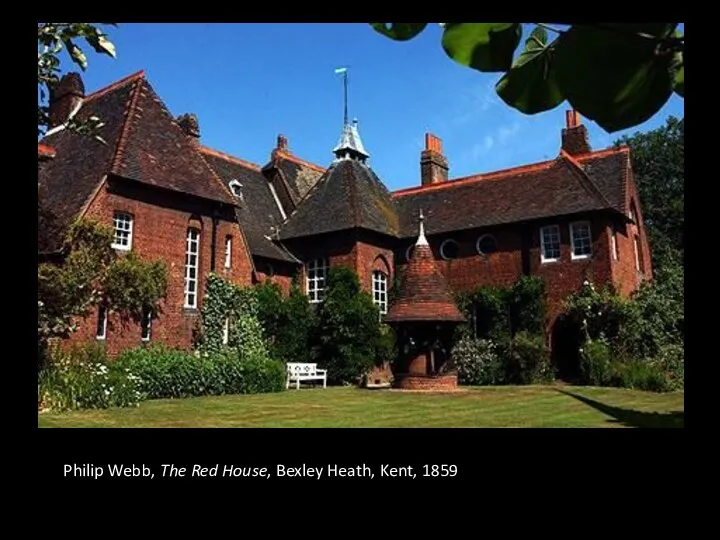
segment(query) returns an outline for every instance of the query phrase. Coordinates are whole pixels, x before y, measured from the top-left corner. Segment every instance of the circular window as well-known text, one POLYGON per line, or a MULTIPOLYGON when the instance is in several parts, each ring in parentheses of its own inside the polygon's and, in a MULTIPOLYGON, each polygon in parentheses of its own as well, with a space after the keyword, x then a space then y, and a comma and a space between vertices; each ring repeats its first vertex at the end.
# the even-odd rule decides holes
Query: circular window
POLYGON ((409 261, 411 258, 414 252, 414 245, 412 245, 407 248, 405 255, 406 260, 409 261))
POLYGON ((459 253, 459 248, 458 243, 451 239, 447 239, 441 244, 440 251, 441 256, 445 259, 448 260, 457 258, 459 253))
POLYGON ((478 239, 477 244, 477 251, 482 255, 489 255, 497 251, 497 244, 495 238, 489 234, 485 234, 478 239))

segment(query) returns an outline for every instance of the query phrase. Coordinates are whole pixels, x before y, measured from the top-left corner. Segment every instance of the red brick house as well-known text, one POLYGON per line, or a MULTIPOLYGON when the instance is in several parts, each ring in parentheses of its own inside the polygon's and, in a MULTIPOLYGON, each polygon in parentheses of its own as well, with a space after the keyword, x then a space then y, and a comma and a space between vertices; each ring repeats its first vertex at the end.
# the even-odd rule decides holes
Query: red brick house
POLYGON ((586 128, 572 112, 558 142, 558 158, 515 168, 451 180, 440 140, 429 133, 420 160, 420 185, 390 193, 367 162, 369 155, 361 142, 356 121, 345 125, 329 167, 312 164, 291 154, 286 137, 280 136, 267 164, 260 166, 201 145, 198 121, 193 115, 172 116, 141 71, 87 96, 78 74, 64 76, 51 98, 52 129, 40 143, 55 155, 39 164, 39 205, 52 214, 58 232, 37 247, 48 258, 59 252, 62 231, 77 217, 94 217, 113 227, 118 251, 135 250, 144 257, 164 260, 170 269, 170 285, 162 313, 137 327, 115 328, 101 310, 85 322, 73 340, 103 340, 112 352, 150 340, 189 347, 203 300, 204 281, 211 271, 244 285, 271 279, 287 290, 296 276, 313 303, 322 301, 328 268, 343 264, 356 270, 363 286, 385 312, 394 274, 404 268, 416 237, 419 211, 425 212, 427 238, 437 263, 454 292, 473 289, 481 285, 510 285, 523 274, 540 275, 545 280, 550 308, 548 330, 561 308, 561 301, 587 278, 628 294, 651 275, 651 259, 627 147, 591 151, 586 128), (63 130, 63 123, 75 113, 80 118, 96 115, 105 123, 99 133, 104 143, 63 130))

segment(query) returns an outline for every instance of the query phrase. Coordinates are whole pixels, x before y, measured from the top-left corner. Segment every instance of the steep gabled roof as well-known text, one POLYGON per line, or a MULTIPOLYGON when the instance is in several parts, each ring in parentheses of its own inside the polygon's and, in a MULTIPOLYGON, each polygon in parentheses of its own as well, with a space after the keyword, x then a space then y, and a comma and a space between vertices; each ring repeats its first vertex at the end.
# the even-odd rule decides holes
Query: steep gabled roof
POLYGON ((313 235, 356 228, 369 230, 396 237, 400 228, 395 205, 388 190, 377 176, 367 165, 351 159, 343 159, 335 162, 315 184, 281 228, 280 239, 286 239, 313 235))
POLYGON ((588 211, 608 209, 622 211, 627 152, 622 150, 606 150, 574 157, 564 154, 554 160, 450 181, 433 185, 396 191, 393 196, 399 211, 402 238, 414 235, 416 217, 422 208, 430 215, 428 234, 434 234, 531 220, 588 211))
MULTIPOLYGON (((141 71, 85 97, 76 118, 83 120, 95 115, 104 123, 96 133, 103 141, 62 129, 51 132, 40 142, 55 149, 58 156, 41 167, 38 178, 40 201, 51 208, 63 230, 80 214, 107 174, 112 174, 158 187, 232 205, 235 201, 229 191, 211 169, 174 120, 141 71)), ((62 239, 59 235, 47 248, 53 250, 59 248, 62 239)))
POLYGON ((206 161, 227 186, 232 180, 237 180, 241 185, 242 199, 238 200, 237 216, 247 238, 251 253, 255 255, 283 261, 295 262, 295 259, 268 237, 272 235, 272 228, 277 227, 283 220, 278 205, 270 189, 269 183, 262 173, 259 166, 221 152, 204 147, 199 148, 206 161))
POLYGON ((289 152, 280 151, 276 149, 273 153, 271 161, 262 169, 266 170, 274 168, 279 170, 283 179, 289 190, 289 194, 293 202, 296 204, 305 197, 308 192, 323 174, 327 170, 320 166, 299 158, 289 152))

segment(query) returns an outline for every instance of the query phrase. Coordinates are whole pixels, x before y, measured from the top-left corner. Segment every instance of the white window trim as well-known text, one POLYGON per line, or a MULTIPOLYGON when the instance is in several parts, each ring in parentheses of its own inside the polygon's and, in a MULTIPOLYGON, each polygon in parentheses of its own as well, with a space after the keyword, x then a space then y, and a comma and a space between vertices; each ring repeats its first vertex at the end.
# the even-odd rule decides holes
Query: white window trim
POLYGON ((327 287, 327 280, 329 268, 329 261, 325 258, 319 258, 309 262, 306 266, 306 290, 310 303, 320 303, 324 298, 324 293, 327 287), (321 280, 319 276, 318 272, 322 272, 323 289, 317 288, 317 283, 321 280), (314 270, 315 274, 313 278, 310 277, 311 270, 314 270), (316 286, 311 289, 311 281, 316 286))
POLYGON ((614 223, 611 227, 610 241, 611 253, 612 260, 616 262, 619 260, 619 249, 617 241, 617 228, 614 223))
POLYGON ((409 261, 411 257, 411 253, 415 246, 414 244, 408 247, 405 253, 405 257, 406 261, 409 261))
POLYGON ((147 315, 147 326, 144 324, 145 320, 145 313, 141 322, 141 340, 144 342, 149 342, 151 338, 152 330, 152 311, 148 310, 147 315), (147 335, 142 335, 145 333, 145 329, 147 329, 147 335))
POLYGON ((387 314, 388 306, 388 275, 381 270, 374 270, 372 273, 372 285, 373 301, 379 308, 381 314, 387 314), (378 300, 376 296, 384 295, 384 300, 378 300))
POLYGON ((640 261, 640 257, 639 248, 640 250, 639 241, 639 236, 637 235, 633 235, 633 244, 635 259, 635 267, 637 272, 641 272, 640 261))
POLYGON ((107 332, 108 314, 107 309, 102 306, 98 306, 98 320, 100 317, 100 313, 104 314, 102 328, 102 334, 97 333, 97 320, 96 323, 96 340, 106 340, 107 336, 107 332))
POLYGON ((442 243, 440 247, 440 253, 441 257, 445 260, 453 260, 457 258, 459 258, 459 244, 453 239, 447 239, 442 242, 442 243), (458 248, 458 257, 452 258, 446 256, 445 253, 445 246, 449 244, 450 243, 454 243, 458 248))
POLYGON ((185 256, 189 259, 185 266, 185 278, 184 301, 184 307, 190 309, 196 309, 198 304, 199 265, 200 243, 200 229, 190 227, 187 229, 186 238, 186 247, 185 256), (194 267, 189 264, 190 255, 195 255, 195 277, 190 279, 190 269, 194 267), (193 254, 190 250, 191 244, 191 233, 196 233, 195 248, 196 250, 193 254), (189 285, 192 281, 195 285, 193 293, 193 302, 189 303, 189 285))
POLYGON ((232 260, 232 236, 227 236, 225 240, 225 257, 224 266, 225 270, 229 270, 231 268, 232 260))
POLYGON ((562 253, 561 248, 562 244, 560 236, 560 229, 559 225, 548 225, 540 228, 540 238, 541 248, 540 253, 541 259, 541 263, 545 263, 556 262, 560 261, 562 253), (556 258, 545 258, 545 236, 544 231, 547 229, 553 229, 557 231, 558 242, 560 247, 560 256, 556 258))
POLYGON ((134 216, 128 212, 120 211, 116 211, 113 215, 113 242, 111 246, 114 249, 124 251, 130 251, 132 247, 134 224, 134 216), (115 221, 118 216, 124 216, 128 219, 129 223, 128 238, 128 244, 126 245, 118 244, 114 242, 115 232, 116 228, 115 221))
POLYGON ((229 342, 230 319, 230 317, 229 316, 225 318, 225 319, 223 327, 223 334, 222 341, 223 345, 227 345, 229 342))
POLYGON ((570 242, 571 260, 578 260, 591 258, 593 253, 592 236, 592 229, 589 221, 577 221, 570 224, 570 242), (575 254, 574 244, 575 238, 574 228, 577 226, 585 226, 588 228, 590 245, 590 253, 586 254, 578 255, 575 254))
POLYGON ((481 235, 476 242, 476 251, 481 255, 485 256, 489 256, 493 253, 487 253, 483 252, 480 248, 480 244, 484 239, 488 237, 492 239, 495 245, 495 251, 497 251, 497 239, 492 234, 488 233, 481 235))

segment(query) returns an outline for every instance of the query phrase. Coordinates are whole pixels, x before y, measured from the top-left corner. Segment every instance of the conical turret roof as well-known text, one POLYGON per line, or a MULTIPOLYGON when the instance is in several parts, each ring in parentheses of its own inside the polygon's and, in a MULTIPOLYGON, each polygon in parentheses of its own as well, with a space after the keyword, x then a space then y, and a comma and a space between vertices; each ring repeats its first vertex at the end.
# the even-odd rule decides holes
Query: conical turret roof
POLYGON ((421 212, 420 217, 420 232, 411 257, 405 271, 398 295, 390 307, 385 319, 388 323, 409 321, 444 322, 462 322, 466 319, 459 310, 450 291, 446 279, 436 266, 433 255, 424 233, 423 217, 421 212))

